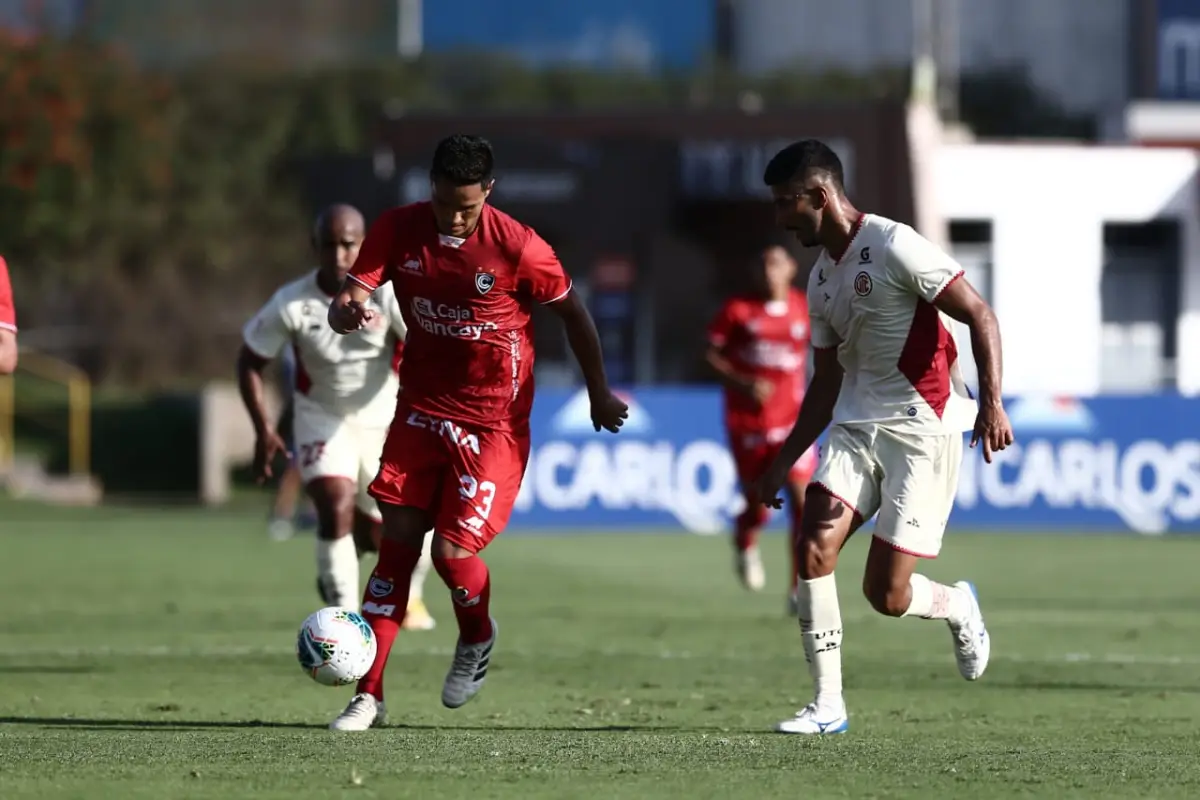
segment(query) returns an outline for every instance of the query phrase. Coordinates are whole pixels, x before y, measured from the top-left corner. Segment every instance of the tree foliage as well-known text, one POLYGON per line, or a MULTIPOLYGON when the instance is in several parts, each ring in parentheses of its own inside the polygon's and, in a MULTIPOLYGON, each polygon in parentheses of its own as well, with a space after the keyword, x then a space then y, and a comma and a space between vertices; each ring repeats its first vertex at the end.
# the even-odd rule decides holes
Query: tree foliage
POLYGON ((30 342, 56 349, 104 380, 149 387, 228 373, 241 323, 272 287, 309 264, 307 215, 293 166, 306 156, 370 153, 380 117, 408 112, 673 108, 800 105, 813 100, 861 101, 903 95, 903 72, 819 75, 786 72, 751 80, 715 67, 678 75, 619 74, 566 68, 533 70, 509 58, 476 54, 448 54, 417 61, 326 67, 303 73, 247 62, 195 63, 184 72, 150 73, 113 50, 81 40, 0 36, 0 251, 11 265, 22 323, 30 342))

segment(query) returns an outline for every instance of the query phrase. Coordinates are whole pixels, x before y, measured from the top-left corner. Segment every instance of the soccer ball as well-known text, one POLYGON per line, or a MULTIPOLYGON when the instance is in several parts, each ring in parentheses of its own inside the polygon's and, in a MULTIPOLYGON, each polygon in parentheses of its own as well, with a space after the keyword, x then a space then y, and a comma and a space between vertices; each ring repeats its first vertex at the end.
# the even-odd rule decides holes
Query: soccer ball
POLYGON ((316 682, 328 686, 339 686, 354 683, 363 677, 373 664, 377 649, 377 643, 371 627, 357 611, 345 607, 331 606, 316 611, 303 622, 297 638, 296 653, 301 668, 316 682))

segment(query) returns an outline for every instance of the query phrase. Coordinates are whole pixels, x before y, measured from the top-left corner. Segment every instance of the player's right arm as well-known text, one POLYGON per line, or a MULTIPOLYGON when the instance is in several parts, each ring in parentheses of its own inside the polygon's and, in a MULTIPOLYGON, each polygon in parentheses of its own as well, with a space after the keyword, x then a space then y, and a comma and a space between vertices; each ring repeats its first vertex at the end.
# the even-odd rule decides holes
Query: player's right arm
POLYGON ((843 382, 843 370, 838 360, 836 348, 820 348, 815 350, 813 378, 803 398, 798 418, 775 460, 762 479, 759 498, 766 504, 779 508, 782 501, 776 499, 791 468, 816 441, 821 434, 830 424, 843 382))
POLYGON ((813 348, 813 377, 804 395, 796 422, 772 464, 756 484, 754 490, 760 502, 776 508, 783 506, 778 496, 790 470, 829 425, 842 387, 844 371, 838 359, 839 339, 827 320, 815 310, 822 307, 812 302, 810 295, 809 310, 809 323, 810 341, 813 348))
POLYGON ((259 483, 272 476, 272 462, 278 454, 286 451, 286 446, 276 427, 269 424, 265 401, 265 383, 263 374, 266 367, 280 352, 290 339, 291 331, 284 310, 281 296, 277 293, 246 325, 243 331, 243 344, 239 351, 236 368, 240 395, 254 427, 256 439, 254 472, 259 483))
POLYGON ((391 278, 387 271, 393 255, 393 247, 397 231, 396 220, 397 209, 393 209, 380 216, 371 226, 361 246, 356 260, 336 297, 332 300, 328 313, 328 323, 334 331, 344 335, 360 329, 374 317, 374 313, 363 306, 372 293, 391 278))
POLYGON ((15 371, 18 361, 17 329, 13 297, 6 262, 0 257, 0 374, 10 374, 15 371))
POLYGON ((728 302, 714 318, 708 327, 708 346, 705 356, 707 362, 725 386, 754 398, 761 404, 767 400, 773 388, 770 382, 739 371, 727 354, 728 341, 737 323, 735 303, 728 302))

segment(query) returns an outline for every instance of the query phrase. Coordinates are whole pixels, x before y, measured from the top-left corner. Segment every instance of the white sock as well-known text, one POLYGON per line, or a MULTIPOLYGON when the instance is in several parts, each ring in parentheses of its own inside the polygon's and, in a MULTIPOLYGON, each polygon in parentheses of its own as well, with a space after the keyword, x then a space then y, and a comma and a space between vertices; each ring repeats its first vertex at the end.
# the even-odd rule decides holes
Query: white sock
POLYGON ((357 609, 360 602, 358 582, 359 575, 357 550, 352 536, 348 535, 332 540, 316 539, 316 556, 318 579, 330 591, 332 604, 357 609))
POLYGON ((970 602, 962 589, 930 581, 923 575, 914 573, 910 579, 911 598, 909 607, 902 616, 912 616, 928 619, 946 619, 952 624, 960 624, 965 621, 970 611, 970 602))
POLYGON ((423 600, 423 586, 426 578, 432 566, 431 547, 433 532, 431 531, 426 533, 420 558, 412 574, 409 597, 409 603, 423 600))
POLYGON ((815 686, 817 706, 830 709, 843 709, 841 662, 842 625, 835 576, 831 574, 814 580, 800 580, 797 589, 797 602, 803 648, 815 686))

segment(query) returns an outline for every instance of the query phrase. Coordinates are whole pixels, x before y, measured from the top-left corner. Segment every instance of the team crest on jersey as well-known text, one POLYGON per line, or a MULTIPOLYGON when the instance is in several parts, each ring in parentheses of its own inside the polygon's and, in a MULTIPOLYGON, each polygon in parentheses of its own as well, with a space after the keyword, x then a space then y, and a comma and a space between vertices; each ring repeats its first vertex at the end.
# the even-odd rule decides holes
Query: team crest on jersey
POLYGON ((495 277, 493 274, 480 272, 475 277, 475 286, 480 294, 486 294, 492 289, 495 284, 495 277))
POLYGON ((868 296, 872 290, 873 286, 872 280, 870 276, 866 271, 862 271, 855 276, 854 283, 854 290, 860 296, 868 296))
POLYGON ((409 259, 403 262, 403 268, 407 271, 419 273, 423 270, 420 261, 416 259, 409 259))

